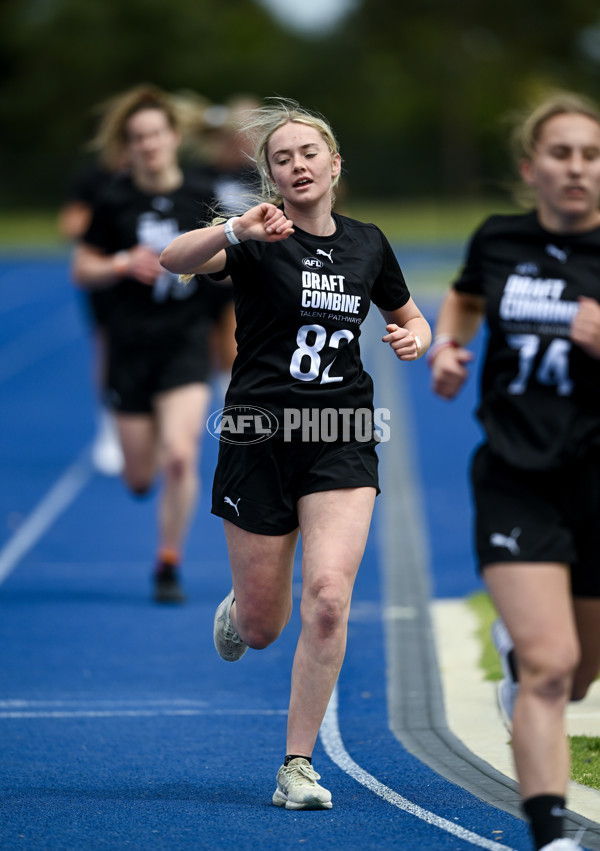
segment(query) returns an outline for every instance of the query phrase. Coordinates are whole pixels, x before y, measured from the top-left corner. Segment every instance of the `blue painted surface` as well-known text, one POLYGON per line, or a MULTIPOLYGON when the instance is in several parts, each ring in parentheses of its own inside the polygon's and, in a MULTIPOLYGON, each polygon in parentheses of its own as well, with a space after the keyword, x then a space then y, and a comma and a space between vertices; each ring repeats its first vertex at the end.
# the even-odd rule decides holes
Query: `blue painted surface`
MULTIPOLYGON (((190 603, 178 609, 158 608, 149 601, 150 575, 154 555, 156 497, 141 502, 129 497, 118 480, 94 476, 82 493, 23 557, 0 587, 0 846, 4 849, 182 849, 340 849, 420 848, 461 851, 474 846, 391 806, 345 775, 317 745, 314 762, 335 797, 332 811, 292 813, 271 806, 275 774, 283 755, 291 662, 299 628, 298 606, 280 641, 263 652, 249 652, 239 664, 229 666, 218 658, 212 644, 213 611, 230 586, 221 522, 209 514, 208 500, 217 444, 207 437, 201 466, 204 490, 187 546, 184 574, 190 603)), ((92 438, 94 420, 89 339, 64 260, 14 260, 0 269, 0 550, 92 438)), ((486 838, 524 851, 530 847, 525 825, 446 782, 405 752, 388 729, 379 552, 372 534, 356 585, 346 659, 339 683, 339 724, 345 747, 354 760, 377 779, 411 801, 486 838)), ((464 470, 460 451, 445 452, 438 434, 441 412, 427 389, 427 378, 415 370, 409 381, 410 405, 419 413, 415 447, 425 500, 437 595, 454 596, 474 586, 467 534, 466 488, 455 484, 464 470)), ((444 434, 462 437, 464 416, 457 407, 443 410, 444 434)))
MULTIPOLYGON (((423 358, 414 365, 414 369, 405 372, 406 386, 413 426, 415 461, 421 485, 429 546, 434 597, 443 598, 462 597, 483 587, 477 574, 472 539, 472 506, 469 477, 469 468, 473 452, 482 440, 482 433, 476 418, 477 373, 481 359, 482 333, 468 346, 475 354, 470 376, 458 398, 451 401, 440 400, 431 393, 429 369, 423 358)), ((427 312, 427 319, 433 323, 434 314, 427 312)))

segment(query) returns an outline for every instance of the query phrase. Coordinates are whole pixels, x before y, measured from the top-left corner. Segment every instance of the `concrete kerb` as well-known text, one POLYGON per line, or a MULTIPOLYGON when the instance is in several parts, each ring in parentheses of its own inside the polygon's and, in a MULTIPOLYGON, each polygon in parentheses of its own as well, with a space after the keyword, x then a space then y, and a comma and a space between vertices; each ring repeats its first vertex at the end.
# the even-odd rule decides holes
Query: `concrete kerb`
MULTIPOLYGON (((510 738, 501 721, 496 704, 494 683, 484 680, 483 672, 479 664, 480 646, 476 636, 478 625, 475 614, 463 599, 434 601, 430 607, 443 692, 446 718, 449 728, 465 746, 510 779, 516 779, 513 762, 510 738)), ((567 717, 567 730, 570 735, 600 736, 600 681, 597 681, 584 701, 569 706, 567 717)), ((568 791, 568 808, 595 822, 600 822, 600 791, 571 782, 568 791)))

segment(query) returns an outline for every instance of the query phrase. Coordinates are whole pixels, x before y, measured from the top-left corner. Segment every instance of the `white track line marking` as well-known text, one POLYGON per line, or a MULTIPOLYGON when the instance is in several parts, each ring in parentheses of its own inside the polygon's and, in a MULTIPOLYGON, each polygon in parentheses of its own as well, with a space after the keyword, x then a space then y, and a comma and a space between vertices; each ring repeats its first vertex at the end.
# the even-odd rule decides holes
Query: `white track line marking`
POLYGON ((202 716, 226 717, 237 716, 287 716, 287 710, 253 710, 217 709, 213 710, 203 709, 166 709, 162 710, 142 709, 123 710, 116 709, 108 710, 97 710, 61 710, 17 711, 0 711, 0 720, 10 720, 99 718, 148 718, 174 716, 189 716, 193 717, 202 716))
POLYGON ((23 523, 0 551, 0 584, 4 581, 25 553, 31 549, 53 523, 72 503, 91 478, 93 470, 87 449, 66 471, 23 523))
POLYGON ((0 699, 0 710, 33 709, 80 709, 84 708, 103 709, 145 708, 156 707, 171 709, 175 708, 200 709, 209 709, 209 702, 182 698, 162 699, 53 699, 45 700, 17 698, 0 699))
POLYGON ((287 709, 249 709, 211 708, 208 702, 182 698, 162 699, 118 699, 114 700, 98 699, 30 700, 21 698, 0 699, 0 720, 83 718, 125 718, 173 716, 287 716, 287 709))
POLYGON ((390 804, 414 816, 471 844, 490 851, 515 851, 508 846, 484 838, 460 826, 422 808, 397 793, 380 782, 354 762, 345 749, 340 733, 338 719, 338 695, 336 686, 333 693, 320 730, 320 737, 326 753, 335 764, 355 780, 390 804))

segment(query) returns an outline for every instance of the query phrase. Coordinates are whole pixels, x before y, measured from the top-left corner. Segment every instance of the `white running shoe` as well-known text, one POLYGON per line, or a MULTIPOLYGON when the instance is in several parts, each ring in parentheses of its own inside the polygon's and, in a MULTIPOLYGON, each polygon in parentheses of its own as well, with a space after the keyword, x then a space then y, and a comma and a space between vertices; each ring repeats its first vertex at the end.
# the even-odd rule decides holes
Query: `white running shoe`
POLYGON ((556 839, 539 850, 541 851, 584 851, 584 849, 573 840, 569 838, 559 838, 561 839, 556 839))
POLYGON ((518 684, 514 684, 510 681, 504 678, 496 684, 496 702, 501 719, 508 733, 512 735, 513 718, 515 701, 518 691, 518 684))
POLYGON ((272 799, 274 805, 294 810, 307 809, 328 809, 332 808, 331 793, 316 782, 321 778, 320 776, 306 759, 300 757, 291 760, 287 766, 282 765, 277 774, 277 786, 272 799))
POLYGON ((221 602, 216 611, 214 621, 214 641, 218 654, 226 661, 233 662, 239 660, 244 654, 248 648, 247 646, 234 629, 229 618, 231 608, 234 601, 234 591, 232 589, 225 599, 221 602))
POLYGON ((124 459, 115 423, 111 413, 104 409, 100 414, 97 431, 92 448, 91 456, 93 465, 98 472, 108 476, 120 475, 123 471, 124 459))
POLYGON ((496 693, 498 708, 503 722, 508 732, 512 734, 512 722, 514 711, 514 706, 519 687, 518 683, 514 678, 508 657, 509 653, 514 647, 511 637, 502 620, 498 618, 494 622, 491 629, 492 640, 499 654, 503 677, 497 684, 496 693))

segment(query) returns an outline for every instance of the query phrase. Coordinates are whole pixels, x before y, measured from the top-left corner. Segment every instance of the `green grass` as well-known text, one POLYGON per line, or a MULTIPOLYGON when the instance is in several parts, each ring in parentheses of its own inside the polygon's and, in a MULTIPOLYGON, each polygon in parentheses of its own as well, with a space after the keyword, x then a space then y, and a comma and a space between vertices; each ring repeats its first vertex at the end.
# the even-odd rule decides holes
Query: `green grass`
POLYGON ((487 593, 482 591, 473 594, 467 597, 467 603, 476 615, 478 624, 476 633, 480 643, 481 652, 480 657, 480 666, 483 672, 485 680, 492 681, 500 680, 502 676, 501 667, 498 654, 491 640, 490 635, 491 626, 497 615, 496 611, 487 593))
MULTIPOLYGON (((423 200, 397 202, 389 201, 343 199, 339 206, 340 212, 364 221, 373 222, 379 226, 393 244, 420 243, 430 244, 454 242, 464 242, 476 226, 488 215, 494 212, 512 212, 515 208, 506 203, 486 199, 449 201, 423 200)), ((65 248, 65 242, 61 239, 57 225, 57 209, 20 210, 2 209, 0 213, 0 248, 12 247, 65 248)))
POLYGON ((417 242, 427 244, 464 242, 472 232, 485 218, 493 213, 502 213, 515 212, 514 205, 494 199, 464 200, 449 201, 441 200, 422 200, 398 202, 361 200, 357 202, 345 199, 340 206, 340 212, 363 221, 372 222, 379 226, 392 244, 413 243, 417 242))
POLYGON ((57 224, 57 215, 55 211, 34 210, 18 211, 1 210, 0 215, 0 247, 4 249, 9 248, 24 248, 60 250, 62 248, 67 248, 68 244, 60 237, 57 224))
MULTIPOLYGON (((467 597, 467 603, 476 615, 478 623, 476 633, 480 643, 480 665, 485 679, 491 681, 498 681, 502 675, 499 659, 490 637, 490 628, 497 614, 488 594, 484 592, 478 592, 467 597)), ((571 755, 571 779, 580 784, 600 790, 600 737, 569 736, 571 755)))
POLYGON ((578 783, 596 789, 600 789, 600 737, 570 736, 571 752, 571 778, 578 783))
MULTIPOLYGON (((421 298, 438 297, 445 291, 456 275, 458 263, 440 264, 439 259, 428 263, 426 247, 444 244, 456 244, 465 245, 471 233, 484 218, 493 212, 509 212, 515 209, 492 200, 462 201, 455 202, 426 200, 397 202, 372 200, 344 200, 340 205, 340 212, 363 221, 373 222, 380 226, 392 244, 398 246, 402 265, 402 245, 416 245, 425 247, 423 262, 410 270, 407 280, 411 292, 418 304, 421 298)), ((37 252, 70 252, 72 245, 60 236, 57 224, 57 210, 0 210, 0 252, 16 251, 20 253, 37 252)))

